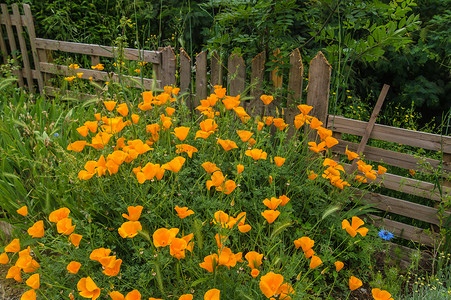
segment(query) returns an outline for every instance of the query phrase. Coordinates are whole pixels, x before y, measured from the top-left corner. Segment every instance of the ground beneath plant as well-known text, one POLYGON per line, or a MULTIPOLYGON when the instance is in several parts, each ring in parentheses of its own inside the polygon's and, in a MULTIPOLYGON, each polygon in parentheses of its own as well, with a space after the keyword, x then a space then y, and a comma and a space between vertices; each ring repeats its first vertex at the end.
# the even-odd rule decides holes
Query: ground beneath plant
POLYGON ((8 271, 9 267, 8 265, 1 265, 0 263, 0 300, 19 300, 24 291, 22 288, 18 288, 18 286, 15 280, 11 279, 6 279, 5 277, 8 271))

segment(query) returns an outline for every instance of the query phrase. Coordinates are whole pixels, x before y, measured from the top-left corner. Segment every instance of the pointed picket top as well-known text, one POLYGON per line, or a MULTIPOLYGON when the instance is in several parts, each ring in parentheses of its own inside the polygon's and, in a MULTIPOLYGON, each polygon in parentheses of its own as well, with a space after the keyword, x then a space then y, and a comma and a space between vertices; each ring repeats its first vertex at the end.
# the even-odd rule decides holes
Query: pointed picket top
POLYGON ((297 47, 290 55, 290 63, 291 65, 289 73, 288 93, 287 102, 287 108, 285 116, 286 123, 290 125, 288 132, 288 136, 292 136, 294 132, 294 121, 295 115, 299 114, 296 104, 301 103, 303 84, 303 75, 304 69, 302 60, 300 52, 297 47))
POLYGON ((162 87, 167 86, 175 86, 176 82, 176 58, 173 50, 172 47, 168 46, 169 47, 165 47, 160 51, 162 52, 161 57, 162 62, 161 65, 160 72, 160 76, 162 84, 162 87))
POLYGON ((219 85, 223 85, 223 74, 222 61, 220 55, 215 51, 213 51, 211 55, 211 73, 210 71, 211 76, 210 83, 211 81, 211 86, 219 85))
POLYGON ((327 117, 328 111, 328 107, 330 86, 331 70, 331 66, 326 59, 321 51, 312 59, 310 63, 308 83, 307 100, 307 105, 314 106, 310 114, 311 115, 319 119, 326 126, 327 117))
POLYGON ((207 98, 207 54, 205 51, 201 51, 196 57, 196 63, 195 61, 196 69, 196 95, 195 100, 194 107, 196 107, 200 104, 200 100, 203 100, 207 98))
POLYGON ((253 58, 251 62, 251 79, 250 77, 251 85, 251 96, 254 97, 250 101, 246 109, 247 109, 248 113, 255 115, 262 115, 264 110, 264 105, 260 98, 263 93, 262 84, 263 86, 263 81, 265 70, 266 57, 266 53, 267 52, 263 51, 253 58))

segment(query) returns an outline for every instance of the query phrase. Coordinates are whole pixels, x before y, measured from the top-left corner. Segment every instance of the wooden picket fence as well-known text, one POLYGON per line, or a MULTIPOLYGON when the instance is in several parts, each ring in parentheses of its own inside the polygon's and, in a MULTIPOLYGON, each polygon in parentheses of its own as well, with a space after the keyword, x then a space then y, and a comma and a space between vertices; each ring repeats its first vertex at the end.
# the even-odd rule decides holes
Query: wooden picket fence
MULTIPOLYGON (((344 154, 346 148, 353 151, 358 150, 358 144, 341 140, 341 134, 349 134, 379 140, 407 145, 443 153, 443 161, 426 158, 421 158, 408 154, 362 145, 364 159, 378 163, 382 162, 399 168, 425 171, 424 164, 428 164, 432 170, 440 168, 443 172, 439 185, 411 178, 387 173, 375 181, 384 188, 404 193, 404 199, 391 197, 377 193, 362 194, 364 201, 383 211, 422 221, 429 224, 428 233, 423 229, 386 218, 369 215, 368 218, 377 226, 392 232, 398 237, 436 248, 444 242, 437 233, 450 217, 450 211, 440 213, 439 205, 451 201, 451 186, 445 178, 451 170, 451 137, 403 129, 376 124, 368 130, 369 123, 328 114, 331 67, 320 51, 317 56, 310 61, 309 68, 306 104, 314 107, 311 113, 330 128, 341 142, 332 149, 337 154, 344 154), (429 206, 409 201, 410 196, 418 196, 433 200, 434 204, 429 206)), ((179 85, 189 106, 193 108, 209 95, 214 85, 227 86, 228 94, 234 96, 243 94, 249 86, 247 101, 243 104, 248 111, 261 116, 264 108, 260 98, 263 93, 263 79, 268 76, 275 89, 282 86, 283 78, 273 70, 269 73, 264 66, 267 61, 265 51, 259 54, 251 60, 250 68, 246 67, 242 55, 234 54, 223 60, 217 52, 201 52, 192 60, 182 48, 177 58, 172 48, 168 47, 154 51, 131 49, 123 49, 124 59, 152 63, 155 79, 121 75, 121 80, 125 81, 127 85, 147 89, 169 85, 179 85)), ((55 93, 55 88, 50 85, 49 77, 57 75, 71 76, 74 72, 66 66, 53 63, 53 55, 55 51, 78 54, 89 55, 93 66, 117 55, 117 49, 113 47, 36 38, 30 7, 26 4, 22 5, 23 15, 19 14, 19 5, 12 4, 12 15, 5 4, 1 4, 0 50, 5 64, 8 54, 17 60, 19 51, 16 43, 18 39, 22 62, 22 69, 16 73, 20 87, 27 87, 32 93, 36 84, 40 93, 47 94, 55 93), (18 33, 14 34, 13 25, 18 33)), ((284 110, 284 116, 288 124, 293 124, 294 116, 298 113, 296 105, 302 102, 304 67, 299 50, 295 49, 290 55, 290 66, 288 80, 287 106, 284 110)), ((111 72, 81 68, 76 71, 82 73, 82 78, 103 81, 119 80, 119 75, 111 72)), ((407 248, 403 248, 403 253, 407 253, 407 248)))

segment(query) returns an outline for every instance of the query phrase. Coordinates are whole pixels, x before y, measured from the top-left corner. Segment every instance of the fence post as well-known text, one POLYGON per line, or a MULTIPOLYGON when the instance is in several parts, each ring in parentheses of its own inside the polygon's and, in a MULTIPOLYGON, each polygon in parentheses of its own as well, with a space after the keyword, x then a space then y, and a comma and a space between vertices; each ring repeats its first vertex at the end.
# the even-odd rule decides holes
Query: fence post
POLYGON ((161 57, 160 73, 161 85, 161 89, 165 86, 175 86, 176 82, 176 76, 175 78, 176 70, 176 58, 174 53, 171 47, 169 45, 168 47, 164 47, 161 51, 162 52, 161 57))
POLYGON ((260 98, 262 94, 263 96, 263 91, 262 87, 265 69, 266 56, 266 52, 264 51, 253 58, 251 62, 251 79, 250 77, 251 84, 251 95, 253 99, 251 99, 247 107, 253 115, 258 115, 262 116, 264 111, 264 105, 260 98))
POLYGON ((44 92, 44 86, 43 77, 40 68, 39 59, 35 42, 36 37, 35 30, 32 13, 31 12, 30 6, 27 4, 23 4, 26 26, 27 28, 30 41, 31 48, 33 60, 35 68, 38 85, 40 93, 43 94, 44 92))
MULTIPOLYGON (((11 54, 14 60, 18 63, 16 52, 17 52, 17 48, 13 31, 12 26, 12 24, 7 5, 3 3, 1 4, 2 14, 4 15, 5 19, 5 24, 8 38, 11 52, 11 54)), ((22 72, 20 69, 17 73, 19 85, 20 87, 24 87, 23 77, 22 72)))
POLYGON ((188 93, 188 95, 186 99, 186 103, 189 109, 194 109, 194 108, 191 102, 191 94, 190 90, 191 74, 191 59, 183 48, 181 48, 180 51, 180 86, 181 94, 188 93))
POLYGON ((290 63, 291 65, 289 73, 288 91, 287 104, 287 109, 285 115, 286 123, 289 124, 288 137, 291 137, 294 133, 294 119, 296 114, 300 114, 295 103, 301 103, 303 84, 303 65, 301 56, 300 52, 297 47, 290 55, 290 63))
POLYGON ((216 85, 222 85, 223 83, 223 74, 222 63, 220 55, 215 51, 213 51, 211 57, 211 86, 213 87, 216 85))
POLYGON ((245 86, 245 65, 242 56, 237 54, 230 54, 228 61, 228 77, 229 91, 229 95, 234 97, 235 96, 240 95, 244 92, 245 86))
POLYGON ((207 54, 205 51, 201 51, 196 57, 196 63, 195 61, 196 69, 196 95, 195 99, 194 108, 200 105, 200 100, 203 100, 207 98, 207 54))
POLYGON ((307 105, 314 106, 310 113, 311 116, 316 117, 319 121, 323 122, 323 126, 325 127, 327 122, 328 107, 329 99, 330 84, 331 72, 331 67, 321 51, 312 59, 310 63, 308 83, 307 100, 307 105))

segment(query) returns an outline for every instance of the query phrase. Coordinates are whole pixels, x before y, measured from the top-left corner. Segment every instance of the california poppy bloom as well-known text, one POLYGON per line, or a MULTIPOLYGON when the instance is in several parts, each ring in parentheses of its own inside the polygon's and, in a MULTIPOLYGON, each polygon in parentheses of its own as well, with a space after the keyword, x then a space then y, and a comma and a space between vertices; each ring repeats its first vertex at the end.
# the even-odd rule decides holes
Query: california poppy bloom
POLYGON ((79 127, 76 129, 78 133, 84 137, 86 137, 87 136, 89 132, 89 128, 86 126, 83 126, 79 127))
POLYGON ((140 218, 143 207, 139 205, 137 206, 129 206, 127 209, 129 214, 128 215, 123 213, 122 216, 130 221, 138 221, 139 217, 140 218))
POLYGON ((372 295, 375 300, 393 300, 390 293, 388 291, 382 290, 378 288, 374 288, 376 289, 372 289, 372 295))
POLYGON ((2 253, 1 255, 0 253, 0 264, 7 264, 9 261, 8 255, 6 253, 2 253))
POLYGON ((117 103, 117 101, 103 101, 103 103, 107 109, 108 111, 112 111, 115 107, 117 103))
POLYGON ((186 144, 182 144, 180 145, 176 145, 177 151, 176 149, 176 153, 187 153, 191 159, 194 152, 198 152, 198 149, 190 145, 186 144))
POLYGON ((267 158, 267 153, 260 149, 253 149, 251 150, 246 150, 245 155, 253 158, 254 160, 265 159, 267 158))
POLYGON ((122 238, 132 238, 136 236, 139 233, 137 232, 142 230, 142 226, 140 222, 138 221, 129 221, 123 223, 119 229, 118 227, 118 232, 122 238))
POLYGON ((348 160, 353 161, 351 160, 358 159, 359 159, 359 155, 357 153, 350 151, 346 149, 345 154, 346 155, 347 155, 348 160))
POLYGON ((33 238, 39 238, 44 236, 44 225, 42 220, 40 220, 33 224, 27 231, 29 235, 33 238))
POLYGON ((15 211, 19 214, 23 216, 27 216, 28 212, 27 206, 23 206, 17 210, 15 211))
POLYGON ((244 130, 239 130, 237 131, 236 131, 240 138, 243 142, 247 142, 251 137, 253 134, 252 132, 244 130))
POLYGON ((277 166, 277 167, 281 167, 284 163, 286 159, 281 157, 274 157, 274 161, 277 166))
POLYGON ((32 275, 26 280, 26 284, 33 289, 39 289, 40 285, 40 275, 37 273, 32 275))
POLYGON ((251 269, 255 269, 257 268, 262 264, 263 254, 258 254, 260 253, 253 251, 249 251, 245 256, 246 260, 250 263, 248 265, 251 269))
POLYGON ((311 181, 312 180, 316 179, 318 175, 311 170, 308 175, 308 177, 311 181))
POLYGON ((216 289, 209 289, 204 295, 204 300, 219 300, 220 298, 220 290, 216 289))
POLYGON ((267 298, 269 298, 275 295, 282 284, 284 279, 282 275, 271 272, 270 272, 265 275, 261 277, 259 285, 262 292, 267 298))
POLYGON ((316 129, 322 125, 323 125, 323 122, 319 121, 317 118, 313 117, 310 121, 310 125, 311 129, 316 129))
POLYGON ((183 157, 179 156, 177 157, 176 157, 169 162, 165 164, 164 163, 161 167, 166 170, 169 170, 175 173, 178 173, 184 163, 186 159, 183 157))
POLYGON ((282 118, 274 118, 273 121, 274 126, 276 126, 280 131, 284 130, 288 126, 282 118))
POLYGON ((116 259, 116 256, 109 256, 107 257, 101 258, 99 261, 102 265, 104 269, 102 272, 106 275, 111 277, 116 276, 119 274, 120 268, 122 261, 121 259, 116 259))
POLYGON ((310 265, 310 269, 313 269, 317 267, 322 264, 322 261, 318 256, 314 255, 311 258, 310 265))
POLYGON ((20 243, 19 239, 13 239, 5 248, 4 250, 5 252, 16 253, 20 251, 20 243))
POLYGON ((326 144, 325 142, 321 142, 318 144, 315 143, 317 142, 309 142, 308 145, 310 146, 309 149, 310 150, 316 153, 318 153, 327 149, 325 149, 326 144))
POLYGON ((386 173, 387 169, 385 167, 378 165, 378 172, 377 170, 378 175, 382 175, 382 174, 386 173))
POLYGON ((334 264, 336 268, 337 273, 338 272, 344 267, 344 263, 340 261, 336 261, 334 264))
POLYGON ((92 251, 89 257, 91 260, 100 261, 101 258, 109 256, 109 255, 111 252, 111 250, 110 249, 102 248, 97 248, 92 251))
POLYGON ((21 300, 36 300, 36 293, 35 289, 33 289, 26 291, 23 295, 22 293, 21 300))
POLYGON ((77 274, 81 266, 81 263, 75 261, 71 261, 67 266, 66 268, 68 271, 68 273, 77 274))
POLYGON ((9 268, 7 274, 5 278, 11 278, 17 281, 18 282, 22 282, 23 280, 21 276, 21 268, 17 266, 13 266, 9 268))
POLYGON ((255 278, 259 275, 260 271, 257 269, 252 269, 251 274, 252 277, 255 278))
POLYGON ((126 103, 122 103, 118 105, 117 104, 116 111, 124 117, 128 115, 129 111, 128 107, 126 103))
POLYGON ((276 210, 266 210, 260 214, 262 214, 262 215, 267 221, 270 224, 274 222, 280 214, 280 212, 276 210))
POLYGON ((220 144, 225 151, 228 151, 233 149, 238 148, 238 147, 235 142, 230 140, 226 140, 218 139, 217 144, 220 144))
POLYGON ((354 216, 353 218, 352 216, 352 223, 350 224, 346 219, 342 221, 342 229, 344 229, 353 237, 354 237, 359 233, 362 237, 366 236, 367 232, 368 232, 368 228, 364 227, 358 228, 363 225, 364 225, 364 221, 362 220, 358 217, 354 216))
POLYGON ((206 161, 208 162, 206 162, 201 165, 207 173, 211 174, 212 173, 216 171, 221 170, 216 166, 217 165, 213 163, 206 161))
POLYGON ((92 298, 92 300, 93 300, 97 299, 100 295, 100 290, 91 278, 88 275, 88 277, 80 279, 77 284, 77 289, 78 289, 81 296, 85 298, 92 298))
POLYGON ((271 200, 270 200, 266 198, 263 202, 264 205, 268 207, 268 208, 272 210, 276 210, 280 203, 281 205, 282 201, 280 198, 271 197, 271 200))
POLYGON ((237 173, 240 174, 244 171, 244 165, 240 164, 238 165, 237 166, 237 173))
POLYGON ((171 243, 170 246, 170 255, 174 257, 179 260, 183 258, 185 258, 185 249, 186 249, 188 245, 187 241, 181 238, 174 238, 171 243))
POLYGON ((57 222, 57 229, 58 233, 66 235, 70 235, 74 230, 76 225, 72 225, 72 219, 68 218, 65 218, 57 222))
POLYGON ((67 150, 72 151, 81 152, 83 150, 87 143, 86 141, 77 141, 68 145, 67 150))
POLYGON ((204 258, 204 262, 203 262, 199 264, 201 268, 203 268, 211 273, 213 273, 214 270, 218 264, 219 259, 217 254, 215 253, 210 255, 209 255, 204 258))
POLYGON ((266 95, 262 95, 260 98, 265 105, 269 105, 273 100, 274 99, 273 96, 266 95))
POLYGON ((227 110, 230 110, 234 108, 239 106, 240 102, 240 95, 235 96, 237 97, 227 96, 224 97, 226 98, 222 100, 222 102, 227 110))
POLYGON ((182 219, 186 218, 188 216, 194 214, 194 211, 190 209, 187 208, 189 207, 183 207, 175 206, 175 211, 176 209, 179 218, 182 219))
POLYGON ((190 127, 185 127, 181 126, 183 127, 178 127, 174 128, 174 132, 173 133, 180 141, 184 141, 189 133, 190 127))
POLYGON ((215 85, 214 88, 214 92, 218 98, 222 99, 225 96, 226 92, 226 88, 223 88, 222 85, 215 85))
POLYGON ((351 291, 355 290, 362 286, 363 284, 361 280, 353 276, 351 276, 349 280, 349 287, 351 291))
POLYGON ((298 105, 297 107, 301 112, 302 114, 307 115, 308 115, 308 114, 313 108, 313 106, 306 105, 300 104, 302 105, 298 105))
POLYGON ((193 299, 193 295, 191 294, 185 294, 181 296, 180 296, 178 300, 191 300, 193 299))
POLYGON ((177 228, 168 229, 164 228, 159 228, 161 229, 156 230, 153 235, 153 242, 155 247, 165 247, 171 244, 172 241, 175 237, 179 231, 179 229, 177 228))

